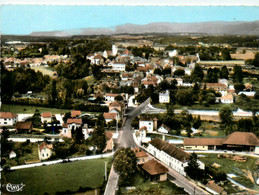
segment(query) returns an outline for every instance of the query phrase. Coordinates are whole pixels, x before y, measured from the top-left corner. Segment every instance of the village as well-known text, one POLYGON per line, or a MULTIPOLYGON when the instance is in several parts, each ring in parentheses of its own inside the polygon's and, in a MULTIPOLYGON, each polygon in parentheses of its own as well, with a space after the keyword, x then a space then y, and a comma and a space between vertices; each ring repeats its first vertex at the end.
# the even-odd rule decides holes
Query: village
MULTIPOLYGON (((203 42, 204 37, 180 36, 183 41, 194 40, 192 44, 181 44, 173 42, 162 44, 163 36, 157 35, 116 35, 109 37, 96 37, 92 38, 44 41, 27 41, 7 40, 2 43, 1 71, 2 77, 0 125, 1 129, 1 152, 2 184, 14 178, 15 171, 58 165, 63 162, 81 161, 91 157, 101 160, 108 157, 110 173, 101 176, 103 183, 95 187, 100 189, 100 194, 137 194, 146 184, 151 191, 157 189, 162 190, 175 189, 171 193, 205 194, 258 193, 259 189, 259 80, 258 47, 246 46, 245 38, 234 44, 224 39, 214 43, 203 42), (144 183, 140 184, 124 174, 125 170, 118 159, 123 159, 122 153, 135 165, 131 174, 144 183), (110 180, 112 173, 116 176, 116 182, 110 180), (167 187, 158 187, 159 182, 167 187), (117 190, 110 191, 109 186, 117 190), (53 165, 46 165, 51 161, 53 165)), ((250 43, 259 42, 253 37, 249 37, 250 43)), ((61 192, 69 190, 62 188, 61 192)))

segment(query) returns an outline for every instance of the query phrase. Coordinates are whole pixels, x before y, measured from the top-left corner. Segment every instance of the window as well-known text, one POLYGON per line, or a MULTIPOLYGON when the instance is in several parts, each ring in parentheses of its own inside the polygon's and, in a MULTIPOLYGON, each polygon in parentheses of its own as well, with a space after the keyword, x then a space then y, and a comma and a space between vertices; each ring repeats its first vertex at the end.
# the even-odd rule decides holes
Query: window
POLYGON ((4 124, 7 124, 7 122, 4 122, 4 124))
POLYGON ((48 158, 48 153, 46 154, 47 156, 48 158))
POLYGON ((44 154, 42 154, 42 157, 44 157, 44 154))

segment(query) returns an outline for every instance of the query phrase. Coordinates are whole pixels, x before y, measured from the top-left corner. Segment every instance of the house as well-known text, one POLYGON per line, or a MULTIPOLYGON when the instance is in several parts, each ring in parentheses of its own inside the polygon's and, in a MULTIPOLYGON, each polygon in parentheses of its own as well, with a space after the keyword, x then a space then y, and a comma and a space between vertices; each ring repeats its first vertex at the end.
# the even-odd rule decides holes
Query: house
POLYGON ((160 92, 159 95, 159 103, 169 103, 170 101, 170 97, 169 90, 164 91, 166 92, 160 92))
POLYGON ((9 154, 9 159, 16 158, 17 154, 12 150, 9 154))
POLYGON ((50 112, 45 112, 47 113, 42 113, 41 116, 41 121, 42 123, 46 122, 47 123, 51 123, 52 119, 52 113, 50 112))
POLYGON ((113 137, 113 133, 109 131, 106 131, 105 133, 106 145, 105 150, 104 148, 103 152, 112 151, 114 146, 113 137))
POLYGON ((62 126, 62 130, 60 134, 61 134, 61 136, 69 138, 73 138, 72 137, 71 129, 68 128, 68 124, 67 123, 63 123, 62 126))
POLYGON ((146 127, 148 133, 149 132, 153 132, 154 129, 157 129, 157 119, 152 119, 152 117, 148 115, 144 115, 146 116, 142 116, 139 121, 139 129, 143 128, 141 127, 146 127))
POLYGON ((45 160, 51 157, 52 153, 53 145, 51 144, 46 144, 44 141, 43 143, 39 145, 39 159, 41 160, 45 160))
POLYGON ((234 102, 233 94, 228 94, 224 96, 219 98, 221 103, 226 104, 230 104, 234 102))
POLYGON ((155 76, 149 76, 145 78, 143 79, 142 79, 141 83, 145 85, 146 89, 149 85, 157 86, 159 82, 158 81, 157 77, 155 76))
POLYGON ((14 113, 8 112, 0 112, 0 126, 14 126, 18 119, 18 117, 17 119, 18 115, 14 113))
POLYGON ((221 93, 222 97, 223 96, 227 95, 228 90, 228 86, 224 84, 220 83, 202 83, 201 88, 204 88, 206 86, 207 89, 213 89, 217 92, 221 93))
POLYGON ((104 95, 105 101, 106 101, 110 103, 115 101, 115 97, 121 94, 117 94, 107 93, 104 95))
POLYGON ((117 114, 118 113, 110 113, 104 112, 106 113, 103 113, 104 118, 106 122, 107 123, 112 122, 110 121, 117 120, 118 119, 117 114))
POLYGON ((169 134, 167 133, 169 132, 172 130, 170 128, 163 124, 158 128, 158 132, 163 133, 169 134))
POLYGON ((20 132, 24 132, 28 133, 32 132, 33 126, 32 122, 30 121, 26 122, 17 122, 15 126, 16 130, 16 131, 20 132))
POLYGON ((255 152, 255 153, 259 152, 259 148, 258 150, 259 144, 259 140, 255 135, 254 133, 248 132, 240 132, 236 131, 229 135, 225 138, 184 138, 184 149, 189 150, 219 150, 217 149, 224 150, 245 151, 255 152))
MULTIPOLYGON (((185 167, 188 166, 188 162, 190 158, 190 154, 172 144, 169 144, 169 143, 158 138, 154 138, 149 144, 147 149, 150 154, 151 154, 158 159, 172 168, 179 173, 185 176, 186 176, 185 167)), ((198 160, 199 167, 204 170, 205 166, 202 162, 198 160)))
POLYGON ((114 102, 110 103, 109 107, 109 111, 116 109, 117 110, 120 112, 123 112, 124 108, 124 103, 122 102, 116 101, 112 101, 114 102))
POLYGON ((144 151, 137 147, 133 147, 132 150, 135 154, 137 159, 137 164, 142 164, 148 161, 148 154, 144 152, 144 151))
POLYGON ((146 162, 142 165, 142 169, 147 173, 151 180, 152 181, 166 181, 167 179, 167 175, 168 169, 160 163, 154 159, 153 159, 146 162))
POLYGON ((67 120, 68 128, 71 129, 74 127, 75 128, 81 127, 83 123, 82 120, 83 119, 76 119, 70 118, 68 119, 67 120))
POLYGON ((215 181, 209 181, 206 185, 206 190, 213 194, 221 194, 225 195, 228 193, 224 190, 225 189, 221 187, 215 183, 213 182, 215 181))
POLYGON ((112 69, 114 70, 121 71, 125 72, 126 67, 125 63, 114 62, 112 65, 112 69))
POLYGON ((104 63, 104 57, 102 55, 98 54, 94 56, 91 60, 91 64, 94 64, 99 65, 104 63))
POLYGON ((81 111, 79 110, 72 110, 71 113, 71 118, 75 118, 81 115, 81 111))

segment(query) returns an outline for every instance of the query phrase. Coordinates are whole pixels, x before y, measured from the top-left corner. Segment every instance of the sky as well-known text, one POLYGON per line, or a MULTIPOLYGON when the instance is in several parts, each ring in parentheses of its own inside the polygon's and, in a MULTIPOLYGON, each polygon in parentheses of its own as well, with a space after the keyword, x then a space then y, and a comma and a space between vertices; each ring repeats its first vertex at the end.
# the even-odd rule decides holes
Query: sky
POLYGON ((84 28, 114 28, 118 25, 122 25, 127 23, 138 24, 146 24, 156 22, 169 22, 186 23, 195 22, 218 21, 252 21, 259 20, 259 6, 119 6, 109 5, 103 6, 97 5, 93 6, 85 5, 81 6, 63 5, 3 5, 0 7, 1 27, 1 34, 25 35, 34 32, 44 31, 65 30, 84 28))

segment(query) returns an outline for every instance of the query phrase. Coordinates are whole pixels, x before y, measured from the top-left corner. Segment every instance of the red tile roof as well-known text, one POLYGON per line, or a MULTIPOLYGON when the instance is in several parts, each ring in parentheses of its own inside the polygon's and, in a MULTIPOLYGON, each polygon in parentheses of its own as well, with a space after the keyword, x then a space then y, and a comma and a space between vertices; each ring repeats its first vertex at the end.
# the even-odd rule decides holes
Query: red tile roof
POLYGON ((151 175, 155 175, 167 173, 168 171, 168 169, 158 162, 156 160, 152 159, 153 160, 148 161, 143 164, 142 168, 151 175))
POLYGON ((74 119, 70 118, 67 120, 67 124, 73 124, 71 123, 80 124, 81 126, 82 122, 82 119, 74 119))
POLYGON ((226 137, 225 142, 224 140, 223 144, 232 145, 240 145, 255 146, 259 145, 259 140, 255 135, 254 133, 248 132, 234 132, 226 137))
POLYGON ((71 117, 73 118, 78 116, 81 115, 81 111, 79 110, 72 110, 71 113, 71 117))
POLYGON ((39 149, 40 151, 45 148, 52 149, 53 147, 52 143, 51 145, 50 143, 49 145, 44 142, 39 146, 39 149))
POLYGON ((19 130, 30 130, 32 127, 32 122, 31 121, 29 122, 17 122, 15 126, 16 129, 19 130))
POLYGON ((222 144, 225 139, 223 138, 184 138, 184 145, 187 146, 200 146, 217 145, 222 145, 222 144))
POLYGON ((3 119, 12 119, 18 116, 17 115, 17 114, 9 112, 0 112, 0 118, 3 119))
POLYGON ((45 112, 47 113, 42 113, 41 117, 42 116, 44 118, 51 118, 52 114, 51 112, 45 112))
POLYGON ((118 114, 114 113, 104 113, 103 115, 105 119, 109 119, 116 120, 116 115, 118 114))
POLYGON ((182 162, 185 162, 189 160, 190 156, 190 154, 177 147, 172 144, 169 144, 169 143, 158 138, 154 138, 150 143, 152 145, 156 148, 162 151, 163 151, 174 158, 182 162))

